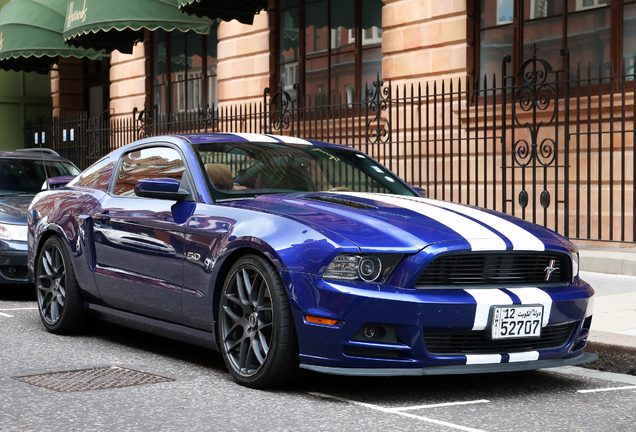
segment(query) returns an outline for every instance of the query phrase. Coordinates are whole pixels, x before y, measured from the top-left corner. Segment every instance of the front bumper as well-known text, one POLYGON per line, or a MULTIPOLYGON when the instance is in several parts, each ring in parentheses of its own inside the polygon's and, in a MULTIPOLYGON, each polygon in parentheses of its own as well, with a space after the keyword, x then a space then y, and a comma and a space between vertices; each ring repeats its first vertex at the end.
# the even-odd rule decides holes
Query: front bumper
MULTIPOLYGON (((586 363, 595 358, 583 353, 590 327, 593 290, 588 284, 577 278, 571 286, 523 289, 523 297, 511 296, 515 304, 544 304, 547 317, 543 329, 568 329, 561 339, 553 344, 502 344, 500 348, 491 344, 481 353, 479 344, 436 352, 429 351, 424 334, 465 334, 485 339, 484 332, 487 325, 483 312, 491 307, 487 300, 474 298, 466 289, 405 289, 383 285, 367 285, 325 282, 320 276, 298 273, 289 273, 290 286, 294 287, 290 295, 294 309, 294 316, 299 343, 301 366, 306 369, 348 375, 402 375, 449 374, 523 370, 586 363), (378 341, 361 339, 361 331, 367 324, 376 324, 390 329, 391 338, 378 341), (310 323, 304 317, 308 315, 338 320, 334 326, 310 323)), ((515 291, 492 288, 498 293, 492 298, 500 300, 502 293, 515 291)), ((495 299, 492 304, 499 304, 495 299)))
POLYGON ((28 272, 27 263, 28 248, 26 242, 10 241, 0 241, 0 284, 22 284, 31 282, 28 272))

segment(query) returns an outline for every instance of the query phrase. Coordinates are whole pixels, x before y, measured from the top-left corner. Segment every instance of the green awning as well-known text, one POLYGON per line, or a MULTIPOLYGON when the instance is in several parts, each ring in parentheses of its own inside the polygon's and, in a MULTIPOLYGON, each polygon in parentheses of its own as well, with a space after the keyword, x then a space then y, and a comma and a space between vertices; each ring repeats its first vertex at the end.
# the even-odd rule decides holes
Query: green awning
POLYGON ((199 17, 207 17, 211 19, 215 19, 219 18, 225 21, 229 21, 235 19, 244 24, 253 24, 254 15, 262 10, 268 10, 268 0, 178 0, 180 9, 184 12, 191 15, 193 14, 199 17))
POLYGON ((7 70, 48 73, 51 65, 57 63, 58 56, 65 57, 87 57, 91 59, 100 59, 103 55, 98 51, 73 48, 64 43, 62 33, 64 28, 67 0, 13 0, 0 9, 0 68, 7 70))
POLYGON ((192 31, 202 34, 209 34, 211 22, 209 19, 185 15, 178 10, 177 0, 70 0, 66 12, 66 22, 63 35, 65 43, 78 47, 100 49, 108 51, 117 50, 124 53, 132 53, 133 46, 138 42, 143 40, 143 29, 154 31, 161 28, 167 31, 179 30, 183 32, 192 31))

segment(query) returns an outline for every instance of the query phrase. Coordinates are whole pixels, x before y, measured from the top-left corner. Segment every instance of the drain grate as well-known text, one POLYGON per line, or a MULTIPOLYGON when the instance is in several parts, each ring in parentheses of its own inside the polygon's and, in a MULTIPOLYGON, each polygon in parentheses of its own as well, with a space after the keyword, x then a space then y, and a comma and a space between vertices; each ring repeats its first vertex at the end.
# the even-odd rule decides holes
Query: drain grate
POLYGON ((174 379, 128 369, 114 366, 110 367, 96 368, 82 370, 50 373, 26 376, 12 377, 14 379, 29 384, 60 392, 76 392, 80 391, 108 389, 175 381, 174 379))

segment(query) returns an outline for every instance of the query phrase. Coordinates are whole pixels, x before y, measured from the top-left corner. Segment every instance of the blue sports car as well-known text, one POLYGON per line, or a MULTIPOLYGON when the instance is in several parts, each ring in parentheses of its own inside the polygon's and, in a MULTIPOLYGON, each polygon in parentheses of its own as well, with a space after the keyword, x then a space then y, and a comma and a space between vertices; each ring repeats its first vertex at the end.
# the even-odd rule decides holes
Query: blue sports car
POLYGON ((351 148, 299 138, 253 134, 212 133, 147 138, 114 151, 60 189, 38 193, 28 213, 29 268, 35 282, 41 320, 50 333, 65 334, 79 331, 90 316, 219 350, 236 382, 257 388, 281 385, 296 377, 299 368, 341 375, 420 375, 515 371, 586 363, 596 356, 584 352, 592 317, 593 289, 578 276, 578 249, 566 239, 543 227, 497 212, 425 198, 375 160, 351 148))

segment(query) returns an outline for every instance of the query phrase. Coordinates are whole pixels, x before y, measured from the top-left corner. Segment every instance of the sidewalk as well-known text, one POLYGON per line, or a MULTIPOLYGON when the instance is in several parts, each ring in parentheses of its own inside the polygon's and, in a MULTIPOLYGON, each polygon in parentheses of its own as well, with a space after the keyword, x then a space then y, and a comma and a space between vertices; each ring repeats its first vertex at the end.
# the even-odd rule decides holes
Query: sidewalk
POLYGON ((626 248, 612 248, 580 247, 580 261, 581 277, 589 283, 596 290, 592 328, 586 350, 599 355, 599 360, 589 364, 590 368, 621 373, 636 375, 636 249, 626 248))

